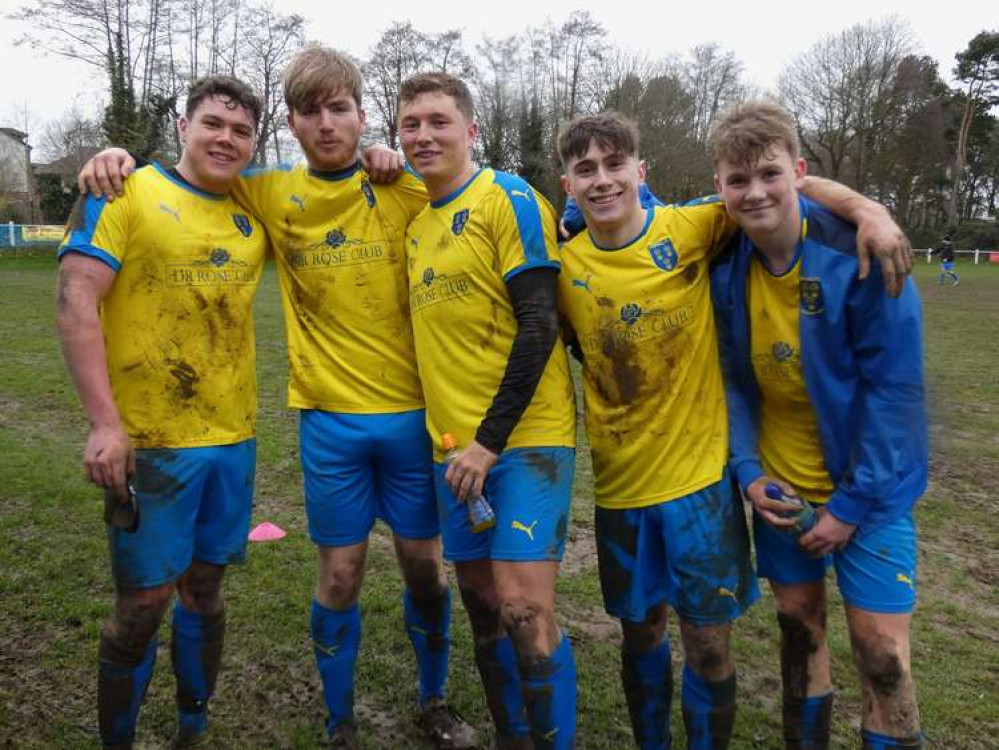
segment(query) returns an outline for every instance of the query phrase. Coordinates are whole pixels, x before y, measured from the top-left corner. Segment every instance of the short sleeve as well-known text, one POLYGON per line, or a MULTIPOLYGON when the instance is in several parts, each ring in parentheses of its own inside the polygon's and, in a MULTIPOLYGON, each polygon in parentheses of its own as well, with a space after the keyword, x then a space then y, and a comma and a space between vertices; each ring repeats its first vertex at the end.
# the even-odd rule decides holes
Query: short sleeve
POLYGON ((131 198, 126 184, 126 193, 110 204, 103 197, 83 196, 78 200, 70 217, 66 235, 57 253, 60 260, 68 253, 78 253, 100 260, 117 273, 124 261, 128 244, 130 206, 131 198))
POLYGON ((491 227, 503 277, 506 281, 524 270, 542 267, 561 268, 557 258, 557 245, 554 212, 547 200, 521 178, 503 173, 495 173, 496 194, 491 203, 491 227))

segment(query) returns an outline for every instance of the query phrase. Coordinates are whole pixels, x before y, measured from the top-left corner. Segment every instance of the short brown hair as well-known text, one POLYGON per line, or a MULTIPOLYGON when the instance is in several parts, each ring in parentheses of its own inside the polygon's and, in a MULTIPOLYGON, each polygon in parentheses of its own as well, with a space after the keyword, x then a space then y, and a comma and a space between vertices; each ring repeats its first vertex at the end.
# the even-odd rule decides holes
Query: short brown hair
POLYGON ((195 112, 204 100, 210 97, 224 97, 230 101, 225 105, 231 110, 240 105, 249 112, 252 118, 255 132, 258 128, 262 114, 262 102, 250 86, 231 76, 225 75, 210 75, 197 80, 189 87, 185 109, 185 115, 189 120, 193 118, 195 112))
POLYGON ((775 145, 784 147, 794 160, 799 157, 799 142, 795 122, 785 109, 772 100, 752 100, 731 106, 721 113, 712 128, 709 140, 713 162, 716 166, 722 160, 735 164, 755 163, 775 145))
POLYGON ((350 57, 345 54, 321 45, 312 45, 297 54, 285 69, 282 77, 284 96, 287 107, 292 111, 299 111, 323 97, 345 88, 359 108, 362 100, 363 78, 359 68, 350 57))
POLYGON ((443 72, 416 73, 401 84, 398 94, 398 101, 400 105, 415 100, 419 95, 427 93, 441 93, 452 98, 460 112, 470 121, 474 120, 474 104, 472 95, 468 87, 461 79, 443 72))
POLYGON ((623 153, 630 156, 638 156, 639 148, 639 134, 637 125, 617 111, 608 110, 599 114, 579 116, 568 122, 561 130, 557 139, 558 154, 564 169, 571 158, 583 158, 594 141, 602 148, 615 153, 623 153))

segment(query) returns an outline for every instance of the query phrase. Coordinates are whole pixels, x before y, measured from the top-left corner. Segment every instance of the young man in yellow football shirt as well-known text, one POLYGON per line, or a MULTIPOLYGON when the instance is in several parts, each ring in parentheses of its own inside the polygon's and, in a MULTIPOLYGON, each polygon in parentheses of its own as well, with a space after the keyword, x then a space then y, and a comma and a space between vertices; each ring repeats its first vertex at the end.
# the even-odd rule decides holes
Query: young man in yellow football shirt
POLYGON ((226 566, 243 560, 251 516, 255 461, 256 387, 252 303, 268 245, 263 228, 228 196, 232 183, 251 158, 262 105, 249 87, 230 77, 214 76, 193 83, 178 127, 183 150, 176 167, 147 166, 135 173, 117 202, 81 197, 60 252, 58 323, 65 359, 91 425, 85 451, 87 476, 106 490, 111 513, 124 511, 124 524, 109 524, 108 537, 116 588, 115 607, 100 636, 98 691, 100 736, 104 747, 131 748, 140 706, 155 664, 158 626, 176 590, 180 598, 173 610, 171 655, 177 680, 178 724, 176 747, 201 743, 208 728, 207 703, 216 685, 225 628, 221 583, 226 566))
POLYGON ((564 548, 574 468, 575 404, 563 346, 557 346, 555 217, 547 201, 519 177, 475 166, 469 151, 476 134, 471 95, 462 81, 441 72, 413 76, 399 90, 399 134, 408 162, 423 178, 432 201, 407 229, 408 278, 418 366, 427 402, 427 424, 434 442, 445 557, 453 561, 475 639, 475 653, 501 748, 571 748, 575 731, 575 665, 569 640, 556 623, 554 607, 555 580, 564 548), (496 525, 478 534, 472 529, 464 503, 484 493, 495 510, 496 525), (462 452, 450 465, 444 463, 441 435, 454 433, 462 452))
MULTIPOLYGON (((717 199, 686 207, 642 207, 638 196, 645 170, 639 156, 637 127, 614 112, 577 118, 565 126, 558 140, 565 190, 577 201, 589 228, 561 247, 558 301, 570 342, 582 357, 587 432, 593 457, 597 509, 595 523, 601 584, 606 610, 623 623, 622 676, 636 743, 644 750, 670 747, 669 709, 672 691, 670 648, 666 633, 667 605, 678 613, 686 660, 682 681, 682 710, 689 749, 726 748, 732 733, 736 702, 736 673, 729 646, 731 623, 758 597, 742 504, 727 470, 728 425, 707 267, 735 228, 717 199)), ((889 239, 897 232, 884 210, 843 187, 826 183, 811 185, 820 197, 857 220, 888 227, 889 239)))

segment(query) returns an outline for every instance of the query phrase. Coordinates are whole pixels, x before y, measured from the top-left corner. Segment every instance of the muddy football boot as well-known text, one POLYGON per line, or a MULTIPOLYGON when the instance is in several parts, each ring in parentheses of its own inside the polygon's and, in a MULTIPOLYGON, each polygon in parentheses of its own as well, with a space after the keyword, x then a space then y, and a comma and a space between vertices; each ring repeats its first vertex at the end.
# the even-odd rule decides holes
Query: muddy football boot
POLYGON ((475 729, 441 698, 432 698, 418 708, 416 719, 418 725, 422 728, 438 750, 477 750, 479 746, 478 735, 475 729))

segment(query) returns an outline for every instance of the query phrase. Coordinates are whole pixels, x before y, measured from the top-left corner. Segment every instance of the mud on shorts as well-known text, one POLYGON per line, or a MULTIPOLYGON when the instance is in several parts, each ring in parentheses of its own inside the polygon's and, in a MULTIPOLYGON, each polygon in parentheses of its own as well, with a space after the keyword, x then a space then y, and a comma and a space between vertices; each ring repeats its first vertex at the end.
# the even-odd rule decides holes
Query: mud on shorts
POLYGON ((785 586, 823 580, 829 567, 834 565, 838 585, 844 601, 854 607, 875 613, 898 614, 913 612, 916 601, 916 529, 912 511, 897 519, 871 529, 857 531, 843 550, 821 557, 812 557, 799 546, 793 536, 776 530, 754 512, 753 526, 759 576, 785 586))
POLYGON ((455 497, 443 479, 448 465, 441 463, 434 464, 440 521, 443 535, 444 557, 451 562, 484 559, 510 561, 560 561, 563 556, 568 525, 575 464, 575 449, 566 447, 536 447, 532 448, 515 448, 504 451, 487 476, 484 493, 496 516, 496 525, 491 529, 477 533, 472 531, 468 517, 467 506, 455 497))
POLYGON ((243 563, 252 513, 256 456, 256 439, 250 439, 236 444, 186 448, 136 449, 136 470, 131 480, 140 514, 139 528, 133 533, 108 526, 108 537, 114 578, 118 586, 129 588, 148 588, 172 582, 181 576, 195 560, 217 565, 243 563))
POLYGON ((751 562, 749 539, 742 502, 725 470, 720 481, 691 494, 646 507, 626 509, 595 508, 595 525, 600 581, 606 611, 612 616, 636 622, 644 621, 650 608, 664 602, 673 607, 681 618, 698 626, 723 624, 738 618, 760 595, 751 562))
POLYGON ((347 546, 366 540, 377 518, 383 519, 396 535, 406 539, 430 539, 440 534, 433 480, 431 443, 426 429, 424 409, 384 414, 352 414, 303 409, 300 414, 299 437, 306 510, 310 536, 315 544, 326 546, 347 546))

